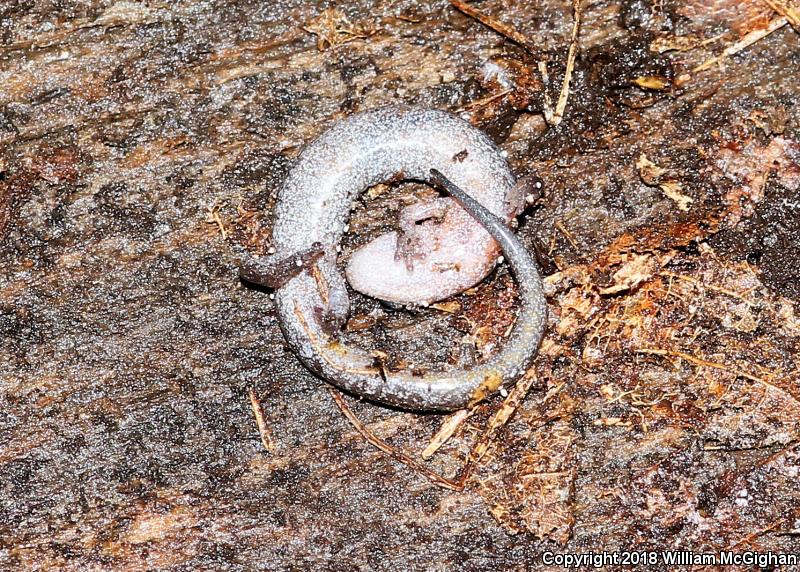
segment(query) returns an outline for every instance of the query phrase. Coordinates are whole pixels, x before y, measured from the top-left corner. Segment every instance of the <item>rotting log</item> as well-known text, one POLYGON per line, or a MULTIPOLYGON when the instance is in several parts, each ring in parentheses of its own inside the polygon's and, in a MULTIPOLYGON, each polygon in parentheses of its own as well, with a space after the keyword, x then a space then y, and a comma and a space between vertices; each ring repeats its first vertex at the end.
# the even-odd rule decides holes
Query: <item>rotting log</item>
MULTIPOLYGON (((740 49, 737 42, 784 16, 762 2, 626 1, 583 3, 578 52, 562 122, 550 128, 543 118, 544 105, 559 98, 573 25, 571 0, 513 3, 486 0, 472 6, 526 38, 525 48, 443 1, 346 2, 334 9, 286 0, 148 3, 86 1, 81 3, 7 2, 0 11, 0 568, 73 570, 526 569, 545 552, 661 549, 786 551, 796 545, 800 516, 800 307, 800 254, 798 33, 787 24, 740 49), (268 295, 244 286, 236 277, 240 255, 268 250, 275 192, 299 146, 348 113, 398 101, 459 111, 497 139, 517 173, 537 173, 545 193, 520 221, 519 236, 537 254, 545 271, 552 322, 524 395, 497 398, 474 410, 427 464, 440 475, 458 475, 468 454, 473 464, 462 491, 444 489, 362 440, 319 382, 286 350, 268 295)), ((348 336, 385 354, 387 366, 447 364, 467 346, 479 357, 500 344, 515 311, 514 279, 502 268, 476 289, 436 308, 396 313, 355 294, 348 336)), ((372 435, 417 458, 445 418, 410 414, 348 400, 372 435)), ((408 184, 377 187, 357 202, 342 255, 396 223, 398 208, 431 190, 408 184)))

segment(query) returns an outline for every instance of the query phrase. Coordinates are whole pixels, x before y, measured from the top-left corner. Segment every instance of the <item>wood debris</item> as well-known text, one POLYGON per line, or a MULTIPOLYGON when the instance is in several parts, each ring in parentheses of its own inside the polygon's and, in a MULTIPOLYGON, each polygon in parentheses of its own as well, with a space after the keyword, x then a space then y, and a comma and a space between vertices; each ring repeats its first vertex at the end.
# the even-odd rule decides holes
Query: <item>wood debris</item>
POLYGON ((365 39, 374 34, 375 32, 362 23, 353 24, 344 13, 336 8, 327 8, 318 17, 304 25, 303 29, 317 37, 317 47, 319 51, 324 51, 330 48, 334 49, 338 46, 359 39, 365 39))
POLYGON ((636 166, 643 182, 650 186, 659 186, 666 196, 675 202, 680 211, 688 211, 690 206, 694 201, 694 199, 682 193, 683 185, 679 180, 673 179, 662 179, 666 172, 666 170, 660 167, 648 159, 649 158, 642 152, 637 161, 636 166))
POLYGON ((254 389, 252 387, 248 389, 248 395, 254 415, 262 444, 264 448, 268 453, 273 454, 275 451, 275 446, 268 427, 264 417, 263 409, 260 401, 254 389))
POLYGON ((720 63, 727 58, 736 54, 749 47, 760 40, 768 36, 777 30, 785 26, 789 21, 787 17, 781 16, 770 21, 765 28, 752 31, 747 34, 740 40, 724 49, 721 54, 709 59, 692 70, 693 74, 702 71, 720 63))

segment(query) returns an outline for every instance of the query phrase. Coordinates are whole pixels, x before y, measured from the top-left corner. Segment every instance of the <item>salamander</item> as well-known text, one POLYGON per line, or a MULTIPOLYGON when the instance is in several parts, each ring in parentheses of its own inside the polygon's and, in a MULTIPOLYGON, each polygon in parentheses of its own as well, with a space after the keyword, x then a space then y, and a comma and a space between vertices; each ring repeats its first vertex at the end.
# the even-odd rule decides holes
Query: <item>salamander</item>
POLYGON ((447 112, 396 105, 348 117, 303 149, 279 192, 273 236, 275 255, 251 264, 242 272, 248 279, 273 286, 280 327, 291 347, 310 370, 339 388, 372 400, 412 410, 449 411, 470 405, 523 375, 536 353, 547 319, 538 266, 507 225, 521 209, 525 198, 498 148, 482 132, 447 112), (493 267, 501 249, 519 284, 521 305, 514 327, 499 353, 471 369, 421 373, 387 371, 375 356, 359 348, 343 344, 340 333, 350 307, 344 277, 336 265, 339 241, 344 233, 353 201, 362 191, 376 184, 397 178, 435 183, 451 196, 412 206, 401 214, 401 232, 386 233, 352 254, 345 273, 352 287, 364 293, 394 303, 425 304, 451 296, 481 281, 493 267))

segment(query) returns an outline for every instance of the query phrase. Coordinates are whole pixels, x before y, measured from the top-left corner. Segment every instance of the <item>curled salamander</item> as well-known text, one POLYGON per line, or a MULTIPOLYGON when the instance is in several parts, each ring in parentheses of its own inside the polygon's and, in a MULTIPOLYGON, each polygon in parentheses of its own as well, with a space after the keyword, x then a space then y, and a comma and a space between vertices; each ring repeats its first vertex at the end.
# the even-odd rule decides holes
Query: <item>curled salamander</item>
POLYGON ((276 254, 243 269, 244 278, 274 287, 280 327, 293 350, 310 370, 340 388, 372 400, 414 410, 446 411, 463 408, 522 376, 536 354, 546 321, 546 308, 537 265, 507 225, 524 206, 524 187, 517 185, 499 149, 484 134, 456 116, 441 111, 394 106, 354 115, 334 126, 302 151, 279 192, 273 236, 276 254), (336 267, 336 255, 354 199, 368 187, 398 177, 424 181, 442 187, 451 197, 411 206, 401 216, 401 232, 382 235, 352 255, 346 271, 347 279, 356 290, 390 302, 422 305, 451 296, 481 281, 493 267, 501 249, 519 284, 521 305, 515 324, 500 353, 472 368, 420 374, 386 371, 369 352, 342 344, 339 333, 350 307, 344 277, 336 267))

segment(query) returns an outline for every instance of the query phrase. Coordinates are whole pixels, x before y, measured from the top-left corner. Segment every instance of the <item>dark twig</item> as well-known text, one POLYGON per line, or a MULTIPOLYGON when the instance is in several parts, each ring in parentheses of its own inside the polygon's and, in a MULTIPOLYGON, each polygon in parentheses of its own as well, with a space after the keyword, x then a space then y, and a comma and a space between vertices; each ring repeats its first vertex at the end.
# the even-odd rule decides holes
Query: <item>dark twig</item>
POLYGON ((464 487, 464 480, 453 481, 444 477, 402 452, 391 446, 373 434, 355 415, 346 402, 344 397, 334 388, 329 388, 330 393, 338 407, 353 426, 367 441, 397 461, 405 465, 424 476, 434 484, 450 490, 461 491, 464 487))
POLYGON ((464 0, 449 0, 452 6, 467 15, 477 20, 486 26, 510 40, 518 44, 531 54, 534 50, 533 45, 524 34, 515 29, 512 25, 504 23, 497 19, 481 12, 464 0))

